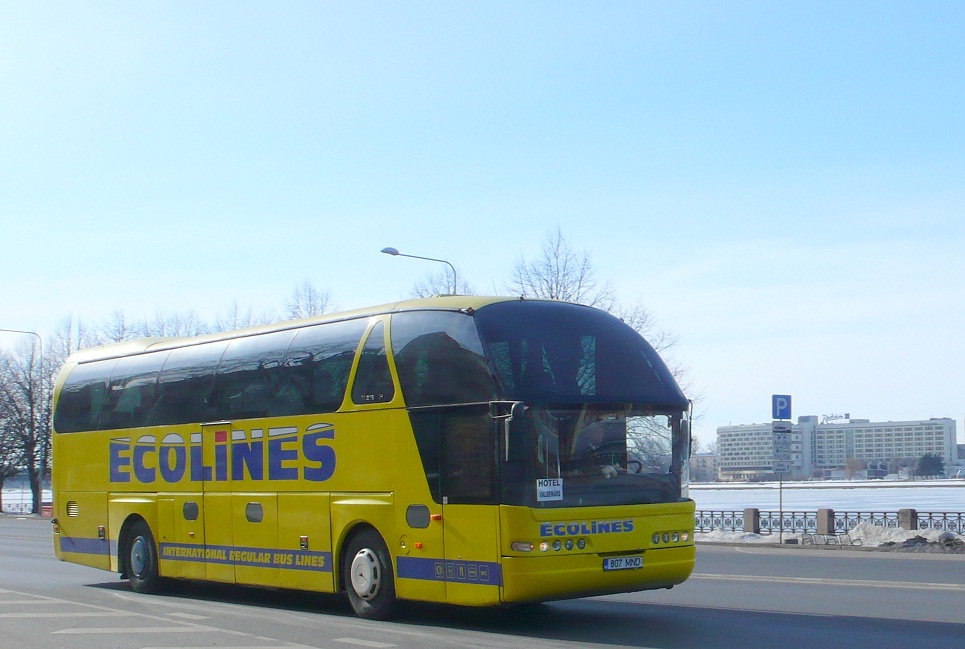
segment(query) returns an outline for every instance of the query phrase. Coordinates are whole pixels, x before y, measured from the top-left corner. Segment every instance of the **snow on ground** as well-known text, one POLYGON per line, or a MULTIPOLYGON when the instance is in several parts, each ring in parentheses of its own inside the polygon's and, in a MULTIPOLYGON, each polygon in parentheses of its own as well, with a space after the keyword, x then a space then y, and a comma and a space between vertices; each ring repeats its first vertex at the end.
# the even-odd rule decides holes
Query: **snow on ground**
MULTIPOLYGON (((848 533, 853 541, 860 541, 861 547, 879 547, 887 543, 892 543, 900 545, 917 537, 922 537, 930 543, 940 543, 939 536, 944 533, 939 530, 908 530, 878 526, 868 523, 860 523, 848 533)), ((706 533, 695 533, 696 542, 776 544, 780 542, 780 535, 776 533, 772 534, 756 534, 752 533, 716 530, 706 533)), ((796 539, 800 545, 803 540, 800 534, 785 532, 783 536, 784 540, 796 539)), ((954 539, 965 541, 964 536, 948 532, 943 534, 952 534, 954 539)))

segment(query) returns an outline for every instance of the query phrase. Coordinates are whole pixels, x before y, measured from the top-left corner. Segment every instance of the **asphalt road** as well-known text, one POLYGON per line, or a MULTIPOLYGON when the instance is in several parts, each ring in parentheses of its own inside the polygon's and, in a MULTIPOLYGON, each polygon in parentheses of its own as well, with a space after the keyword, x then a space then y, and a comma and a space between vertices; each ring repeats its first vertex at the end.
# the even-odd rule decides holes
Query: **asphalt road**
POLYGON ((33 518, 0 517, 0 648, 140 649, 180 647, 254 648, 311 647, 322 649, 491 647, 536 649, 567 647, 650 647, 657 648, 814 646, 884 647, 956 647, 965 640, 965 555, 925 555, 852 551, 700 545, 696 572, 688 582, 672 590, 594 598, 509 609, 471 609, 409 603, 391 623, 358 620, 341 598, 294 592, 184 583, 159 596, 136 595, 115 574, 59 562, 53 556, 49 521, 33 518))

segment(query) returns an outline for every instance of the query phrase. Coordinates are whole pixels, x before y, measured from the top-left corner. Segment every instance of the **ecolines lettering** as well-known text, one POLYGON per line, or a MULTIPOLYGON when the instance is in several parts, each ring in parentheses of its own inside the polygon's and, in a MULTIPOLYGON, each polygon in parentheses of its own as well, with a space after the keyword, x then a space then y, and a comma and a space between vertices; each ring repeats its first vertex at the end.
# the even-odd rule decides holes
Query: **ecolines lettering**
POLYGON ((262 429, 252 429, 249 434, 238 430, 232 431, 234 438, 229 441, 227 430, 214 433, 213 465, 205 464, 200 434, 192 434, 190 446, 176 433, 168 434, 158 446, 155 436, 143 436, 133 445, 129 438, 111 440, 109 449, 110 483, 128 483, 134 481, 147 484, 160 480, 169 483, 178 483, 187 475, 191 481, 268 480, 305 480, 322 483, 333 476, 336 465, 335 449, 327 442, 334 439, 335 429, 330 424, 313 424, 300 436, 297 427, 268 428, 267 444, 262 429))
POLYGON ((624 520, 622 521, 563 522, 559 523, 544 523, 540 525, 540 536, 545 537, 621 533, 633 532, 634 524, 632 520, 624 520))

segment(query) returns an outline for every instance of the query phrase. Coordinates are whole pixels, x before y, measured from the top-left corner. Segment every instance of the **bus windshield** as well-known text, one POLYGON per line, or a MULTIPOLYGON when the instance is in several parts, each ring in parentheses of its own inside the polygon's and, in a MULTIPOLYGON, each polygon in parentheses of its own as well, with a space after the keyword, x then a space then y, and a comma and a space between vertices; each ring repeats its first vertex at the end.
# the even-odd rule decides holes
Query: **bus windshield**
POLYGON ((508 439, 503 472, 503 496, 507 503, 541 507, 590 506, 679 502, 684 495, 687 439, 681 432, 682 413, 656 415, 632 406, 606 407, 585 404, 581 407, 526 407, 521 422, 514 422, 514 435, 508 439))

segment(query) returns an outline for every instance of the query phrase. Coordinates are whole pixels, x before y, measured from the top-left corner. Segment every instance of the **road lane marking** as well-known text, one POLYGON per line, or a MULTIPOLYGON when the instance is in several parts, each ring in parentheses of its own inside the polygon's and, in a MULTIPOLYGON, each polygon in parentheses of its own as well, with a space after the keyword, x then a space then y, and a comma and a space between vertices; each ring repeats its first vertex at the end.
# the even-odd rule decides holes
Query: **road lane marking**
POLYGON ((200 615, 183 612, 172 612, 167 615, 171 617, 176 617, 193 620, 200 620, 211 619, 207 616, 200 615))
POLYGON ((862 588, 877 588, 950 591, 955 592, 965 592, 965 584, 923 583, 869 580, 857 580, 772 576, 756 576, 704 573, 693 573, 689 579, 698 579, 725 581, 760 582, 791 584, 836 586, 862 588))
POLYGON ((78 628, 66 629, 50 632, 53 634, 136 634, 153 633, 157 634, 176 633, 196 633, 204 631, 215 632, 221 632, 224 630, 211 627, 192 626, 190 627, 141 627, 119 628, 108 627, 96 628, 78 628))
POLYGON ((15 619, 22 618, 75 618, 98 617, 129 617, 138 615, 137 613, 127 612, 94 611, 92 612, 51 612, 35 613, 31 612, 11 613, 0 614, 0 618, 11 618, 15 619))
POLYGON ((337 638, 332 641, 360 646, 369 647, 375 649, 386 649, 391 647, 395 647, 398 645, 351 638, 337 638))

